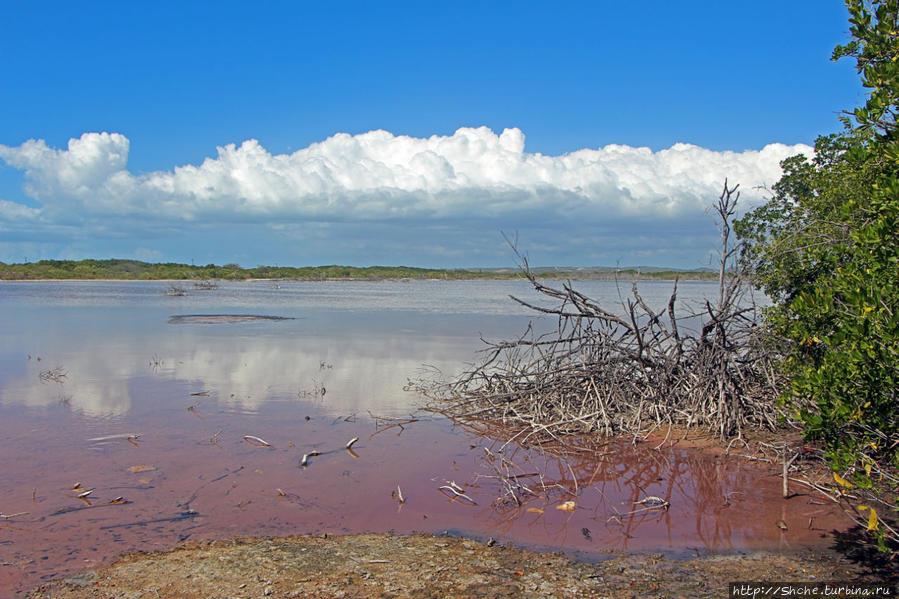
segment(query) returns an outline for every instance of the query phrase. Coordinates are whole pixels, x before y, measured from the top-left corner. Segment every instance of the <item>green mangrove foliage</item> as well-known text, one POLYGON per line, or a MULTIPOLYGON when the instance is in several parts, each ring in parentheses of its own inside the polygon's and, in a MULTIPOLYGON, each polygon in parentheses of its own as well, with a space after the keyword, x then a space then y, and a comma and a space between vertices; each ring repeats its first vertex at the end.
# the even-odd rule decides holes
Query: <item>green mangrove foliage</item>
POLYGON ((809 438, 822 441, 837 484, 845 491, 851 486, 865 502, 857 507, 884 550, 888 539, 897 540, 897 534, 882 517, 896 511, 895 495, 899 462, 899 197, 899 136, 896 124, 899 101, 899 0, 848 0, 851 41, 835 48, 831 59, 854 58, 868 101, 844 117, 844 132, 818 138, 814 157, 795 156, 783 162, 783 174, 767 204, 749 213, 735 228, 746 243, 745 258, 753 268, 757 282, 775 302, 765 316, 771 333, 785 346, 784 371, 791 383, 784 398, 796 406, 809 438))

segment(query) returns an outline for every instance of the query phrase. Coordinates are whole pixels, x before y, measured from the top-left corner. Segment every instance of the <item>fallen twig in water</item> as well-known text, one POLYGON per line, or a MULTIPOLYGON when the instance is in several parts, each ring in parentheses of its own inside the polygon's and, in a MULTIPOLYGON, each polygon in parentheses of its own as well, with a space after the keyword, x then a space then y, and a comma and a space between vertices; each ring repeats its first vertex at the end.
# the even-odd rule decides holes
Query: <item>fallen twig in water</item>
POLYGON ((46 370, 40 372, 39 377, 42 383, 53 382, 60 384, 64 384, 67 373, 60 365, 55 368, 46 370))
POLYGON ((651 509, 666 509, 670 506, 669 502, 659 497, 655 496, 648 496, 643 499, 633 503, 636 505, 644 505, 651 509))
MULTIPOLYGON (((138 521, 129 523, 125 523, 102 526, 101 525, 100 530, 105 530, 119 528, 126 528, 134 526, 144 526, 148 524, 151 524, 167 522, 174 522, 191 519, 199 516, 199 513, 194 510, 189 509, 182 512, 177 516, 138 521)), ((86 508, 77 508, 80 509, 88 509, 86 508)))
POLYGON ((85 506, 71 507, 64 507, 48 515, 50 516, 56 516, 79 511, 91 509, 100 508, 118 505, 125 505, 133 502, 126 500, 120 500, 118 501, 112 501, 105 503, 89 504, 85 506))
POLYGON ((259 447, 268 447, 272 446, 267 442, 259 437, 251 435, 244 435, 243 438, 244 441, 252 445, 259 447))
POLYGON ((204 483, 194 490, 192 494, 184 501, 176 504, 180 507, 183 507, 190 512, 190 505, 198 496, 200 491, 209 485, 224 479, 233 474, 239 473, 244 470, 245 466, 241 466, 233 470, 228 471, 204 483))
POLYGON ((411 415, 406 418, 402 418, 379 416, 374 415, 369 411, 369 416, 375 421, 376 431, 373 436, 397 427, 400 429, 396 436, 400 436, 405 429, 404 426, 419 421, 419 419, 411 415))
POLYGON ((313 450, 303 455, 301 460, 300 465, 305 468, 308 464, 308 458, 321 455, 320 452, 313 450))
POLYGON ((473 506, 478 505, 477 502, 464 493, 458 485, 453 481, 448 481, 447 485, 440 486, 438 489, 443 494, 452 500, 463 499, 473 506))
POLYGON ((659 497, 653 496, 648 496, 641 500, 632 502, 635 505, 643 505, 644 507, 627 512, 622 515, 632 515, 648 511, 661 510, 667 511, 670 506, 669 502, 659 497))
POLYGON ((202 441, 197 442, 198 445, 210 445, 214 446, 219 447, 218 442, 223 432, 222 428, 213 434, 209 439, 202 441))
POLYGON ((494 473, 494 475, 483 475, 489 478, 496 478, 501 482, 505 491, 497 500, 501 504, 510 501, 516 505, 521 506, 523 502, 520 496, 521 492, 534 496, 538 494, 517 480, 531 475, 518 475, 512 474, 513 470, 519 467, 502 454, 493 452, 488 447, 483 447, 485 454, 484 462, 494 473), (495 464, 499 460, 499 465, 495 464))
POLYGON ((17 512, 19 513, 8 514, 4 514, 0 513, 0 518, 7 520, 15 518, 15 517, 27 515, 30 513, 28 512, 17 512))
POLYGON ((88 442, 93 443, 98 443, 116 440, 124 440, 133 442, 141 438, 142 434, 128 433, 122 434, 117 434, 98 437, 87 439, 88 442))

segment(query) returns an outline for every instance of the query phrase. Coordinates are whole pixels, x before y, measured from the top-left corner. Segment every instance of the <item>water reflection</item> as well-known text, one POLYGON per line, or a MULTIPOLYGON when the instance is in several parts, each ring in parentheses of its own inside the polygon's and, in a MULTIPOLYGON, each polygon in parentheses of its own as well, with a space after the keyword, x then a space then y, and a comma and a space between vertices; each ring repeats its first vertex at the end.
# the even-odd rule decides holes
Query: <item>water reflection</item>
MULTIPOLYGON (((0 283, 4 336, 0 345, 0 402, 44 408, 61 402, 88 416, 125 415, 132 407, 129 381, 149 372, 207 390, 223 404, 256 411, 265 401, 303 395, 323 387, 336 411, 364 409, 395 411, 409 409, 409 399, 399 390, 426 364, 451 374, 473 359, 478 337, 509 338, 521 333, 530 313, 507 298, 509 293, 538 302, 525 281, 418 281, 411 283, 390 282, 286 283, 278 291, 260 283, 228 283, 219 289, 177 298, 164 297, 165 282, 0 283), (62 383, 48 384, 40 379, 41 372, 60 367, 68 374, 62 383), (249 320, 251 314, 291 319, 284 321, 249 320), (241 318, 209 319, 216 314, 241 318), (204 314, 205 319, 183 317, 204 314)), ((610 307, 620 303, 619 290, 614 283, 590 281, 578 285, 610 307)), ((649 303, 665 303, 672 284, 647 282, 640 288, 649 303)), ((714 289, 706 283, 682 283, 681 297, 684 304, 694 303, 714 289)))
POLYGON ((369 410, 394 414, 411 408, 412 396, 401 392, 408 379, 429 364, 450 373, 463 365, 458 356, 471 349, 471 342, 457 337, 421 337, 399 333, 372 336, 322 335, 226 335, 199 330, 171 334, 172 324, 143 330, 141 336, 115 339, 113 330, 93 329, 77 336, 63 335, 52 342, 52 353, 30 357, 22 351, 34 344, 34 339, 8 339, 9 344, 21 347, 19 371, 5 372, 0 387, 0 401, 34 407, 46 407, 64 402, 73 409, 94 417, 126 414, 132 407, 131 380, 150 374, 180 382, 194 391, 206 391, 222 405, 254 411, 267 401, 317 396, 336 412, 369 410), (59 367, 66 375, 57 382, 42 380, 41 373, 59 367))
POLYGON ((652 451, 625 444, 608 444, 554 458, 550 448, 526 450, 509 445, 503 452, 507 470, 531 493, 518 492, 522 505, 502 501, 507 486, 486 463, 485 446, 498 459, 500 442, 426 414, 402 427, 390 427, 368 415, 402 416, 416 407, 417 398, 401 388, 427 364, 451 374, 473 358, 478 336, 507 338, 523 331, 524 318, 497 315, 492 299, 510 290, 509 286, 482 287, 488 310, 477 312, 477 286, 447 283, 442 297, 437 286, 354 284, 355 299, 332 300, 339 288, 296 286, 287 290, 290 302, 270 289, 238 286, 243 296, 225 291, 201 297, 174 298, 175 306, 147 285, 103 283, 102 289, 82 284, 48 286, 46 296, 0 285, 0 312, 4 333, 0 341, 0 452, 7 466, 0 471, 0 506, 5 514, 27 514, 0 522, 0 596, 14 594, 46 577, 66 575, 133 549, 163 549, 188 537, 196 540, 240 535, 451 530, 526 544, 589 553, 611 548, 683 551, 689 547, 723 550, 807 544, 821 533, 806 526, 813 510, 817 526, 832 527, 839 523, 800 496, 784 504, 779 479, 756 465, 680 448, 652 451), (175 314, 276 314, 293 320, 214 323, 168 321, 175 314), (75 481, 94 489, 88 511, 72 488, 75 481), (403 293, 422 288, 426 295, 409 300, 421 310, 402 310, 403 293), (439 491, 452 482, 475 503, 471 505, 439 491), (655 496, 668 503, 668 509, 647 509, 643 499, 655 496), (257 447, 243 440, 248 434, 265 440, 270 446, 257 447), (788 521, 788 536, 773 524, 778 518, 788 521), (406 501, 399 505, 393 494, 400 486, 406 501), (573 512, 556 509, 566 501, 574 502, 573 512), (302 455, 318 452, 302 469, 302 455), (343 307, 328 309, 317 305, 333 301, 343 307), (344 445, 356 436, 353 456, 344 445), (107 503, 120 495, 129 503, 107 503))
POLYGON ((555 546, 574 546, 584 551, 611 548, 626 550, 666 549, 680 552, 696 550, 729 551, 790 545, 774 523, 788 511, 796 531, 788 537, 794 546, 815 541, 821 534, 804 526, 811 517, 830 517, 833 522, 840 518, 836 510, 822 508, 805 497, 785 505, 778 495, 780 481, 773 470, 689 447, 671 447, 660 450, 634 446, 628 441, 607 442, 599 451, 570 453, 564 457, 506 446, 506 459, 517 467, 509 471, 513 485, 522 483, 517 494, 521 504, 511 501, 507 491, 510 481, 496 478, 497 468, 483 467, 473 475, 470 494, 491 507, 481 509, 478 517, 491 524, 491 530, 511 538, 529 537, 555 546), (573 511, 564 510, 566 502, 574 502, 573 511))

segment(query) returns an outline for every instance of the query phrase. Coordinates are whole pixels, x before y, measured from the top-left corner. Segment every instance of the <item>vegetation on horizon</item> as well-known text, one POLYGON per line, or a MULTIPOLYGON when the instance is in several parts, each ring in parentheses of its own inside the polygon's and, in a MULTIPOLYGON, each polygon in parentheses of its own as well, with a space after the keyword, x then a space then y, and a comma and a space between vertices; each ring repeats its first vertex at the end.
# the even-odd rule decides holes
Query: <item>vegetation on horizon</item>
MULTIPOLYGON (((176 263, 150 263, 127 259, 109 259, 101 260, 87 259, 83 260, 42 260, 32 263, 0 264, 0 280, 33 280, 52 279, 75 280, 109 279, 124 280, 246 280, 253 279, 326 280, 441 279, 455 280, 468 279, 513 279, 523 276, 515 269, 433 269, 399 266, 357 267, 333 265, 309 267, 259 266, 252 268, 243 268, 236 264, 198 266, 176 263)), ((646 272, 635 268, 614 270, 566 269, 547 271, 541 275, 547 278, 595 279, 646 279, 665 280, 677 278, 684 280, 713 280, 716 275, 712 271, 700 270, 690 271, 654 270, 646 272)))

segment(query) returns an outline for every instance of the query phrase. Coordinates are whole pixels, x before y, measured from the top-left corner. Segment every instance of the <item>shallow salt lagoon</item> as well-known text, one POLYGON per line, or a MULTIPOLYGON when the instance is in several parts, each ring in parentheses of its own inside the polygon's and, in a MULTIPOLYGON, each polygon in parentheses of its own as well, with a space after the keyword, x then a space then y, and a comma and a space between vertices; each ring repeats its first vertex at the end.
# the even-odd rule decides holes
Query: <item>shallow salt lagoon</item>
MULTIPOLYGON (((124 551, 164 549, 182 540, 315 533, 443 531, 566 551, 594 560, 606 549, 655 550, 676 553, 796 548, 829 541, 825 532, 843 523, 829 508, 797 499, 782 501, 778 473, 751 463, 682 447, 653 451, 614 441, 592 458, 576 457, 563 462, 538 452, 507 447, 505 454, 540 492, 521 507, 498 504, 502 486, 484 462, 485 450, 498 451, 500 443, 454 426, 442 417, 419 411, 421 397, 404 390, 410 380, 439 373, 451 377, 476 360, 481 338, 501 339, 519 336, 533 315, 508 298, 509 294, 546 304, 522 281, 238 282, 203 290, 184 282, 185 297, 166 296, 167 282, 0 282, 0 498, 0 533, 0 596, 108 561, 124 551), (635 510, 635 503, 650 495, 670 501, 669 510, 635 510), (471 502, 439 489, 455 484, 471 502), (574 512, 556 509, 566 501, 576 501, 574 512), (788 533, 773 524, 785 520, 788 533)), ((614 310, 630 287, 588 280, 576 287, 614 310)), ((714 283, 681 282, 678 301, 695 305, 718 292, 714 283)), ((639 287, 649 306, 665 306, 672 283, 646 282, 639 287)))

